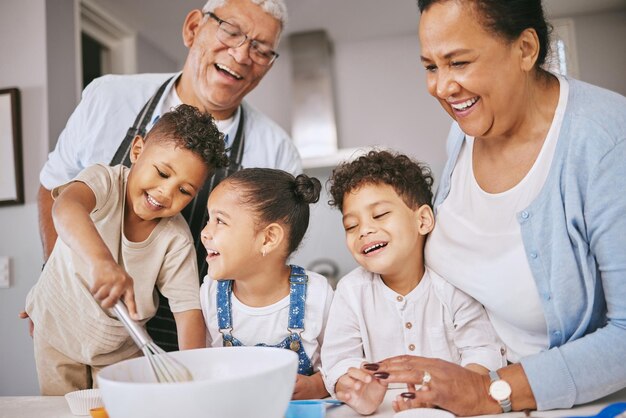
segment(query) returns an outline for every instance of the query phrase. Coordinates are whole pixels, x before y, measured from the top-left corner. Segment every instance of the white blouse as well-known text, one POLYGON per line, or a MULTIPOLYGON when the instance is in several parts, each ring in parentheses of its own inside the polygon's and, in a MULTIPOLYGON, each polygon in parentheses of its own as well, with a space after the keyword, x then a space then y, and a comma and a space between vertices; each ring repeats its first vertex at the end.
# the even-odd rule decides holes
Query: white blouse
POLYGON ((327 390, 334 395, 335 383, 351 367, 359 367, 363 361, 371 362, 380 361, 393 356, 408 354, 440 358, 463 365, 477 363, 491 370, 504 366, 503 349, 481 305, 467 295, 453 287, 435 273, 427 269, 419 285, 404 297, 387 287, 379 275, 358 267, 339 281, 330 311, 322 352, 322 371, 327 390))
POLYGON ((560 77, 560 97, 552 123, 537 159, 525 177, 514 187, 504 192, 492 194, 482 190, 475 179, 472 161, 474 138, 467 135, 452 175, 449 195, 437 209, 436 226, 427 241, 425 252, 426 264, 451 283, 483 304, 498 335, 507 347, 507 360, 517 362, 520 358, 548 348, 547 326, 538 292, 529 265, 522 238, 517 216, 525 217, 525 208, 536 198, 546 181, 554 154, 565 110, 569 90, 567 80, 560 77))

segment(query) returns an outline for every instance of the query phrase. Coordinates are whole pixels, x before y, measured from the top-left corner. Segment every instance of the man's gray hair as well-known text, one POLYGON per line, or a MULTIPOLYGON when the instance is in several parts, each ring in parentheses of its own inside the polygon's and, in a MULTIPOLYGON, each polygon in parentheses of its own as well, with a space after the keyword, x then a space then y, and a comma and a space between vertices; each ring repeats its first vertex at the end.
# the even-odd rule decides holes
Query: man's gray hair
MULTIPOLYGON (((284 28, 287 22, 287 9, 284 0, 249 0, 253 3, 257 4, 266 12, 281 22, 281 26, 284 28)), ((224 6, 229 0, 208 0, 202 10, 205 12, 213 12, 217 8, 224 6)))

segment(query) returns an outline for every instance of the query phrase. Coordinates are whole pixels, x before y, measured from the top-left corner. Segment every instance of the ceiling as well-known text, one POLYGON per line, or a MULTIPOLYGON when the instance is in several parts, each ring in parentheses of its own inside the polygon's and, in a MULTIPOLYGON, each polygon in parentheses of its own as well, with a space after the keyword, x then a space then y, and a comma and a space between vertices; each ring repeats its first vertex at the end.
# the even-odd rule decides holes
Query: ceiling
MULTIPOLYGON (((354 41, 394 36, 416 32, 418 16, 416 0, 286 0, 289 17, 285 33, 289 33, 317 29, 325 29, 334 42, 354 41)), ((186 55, 186 50, 182 44, 181 33, 182 24, 188 11, 204 6, 203 0, 91 0, 116 17, 130 29, 139 32, 143 38, 152 43, 182 65, 186 55)), ((544 5, 548 16, 553 18, 626 9, 626 0, 544 0, 544 5)))

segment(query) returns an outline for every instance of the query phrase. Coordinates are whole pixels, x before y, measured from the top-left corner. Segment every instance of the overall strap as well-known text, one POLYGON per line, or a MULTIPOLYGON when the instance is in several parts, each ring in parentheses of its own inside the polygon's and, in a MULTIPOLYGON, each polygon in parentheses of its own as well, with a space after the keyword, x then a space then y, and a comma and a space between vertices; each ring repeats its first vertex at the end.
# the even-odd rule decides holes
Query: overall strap
POLYGON ((307 287, 308 277, 305 271, 302 267, 295 265, 290 265, 291 269, 290 282, 290 300, 288 328, 291 333, 294 330, 304 330, 304 325, 305 307, 307 287))
POLYGON ((123 164, 128 167, 131 165, 130 158, 130 150, 132 142, 136 135, 139 135, 145 137, 146 132, 145 131, 147 125, 151 119, 157 104, 162 96, 165 89, 174 76, 172 76, 165 81, 157 90, 153 96, 147 101, 137 116, 133 125, 128 130, 122 142, 118 148, 110 164, 111 165, 123 164))
POLYGON ((217 310, 216 308, 219 331, 222 335, 223 341, 223 346, 227 347, 236 345, 240 347, 241 343, 239 341, 234 339, 232 335, 232 307, 231 303, 232 285, 232 280, 222 280, 217 283, 216 301, 217 303, 217 310))
POLYGON ((218 324, 220 332, 227 330, 232 330, 231 298, 232 286, 232 280, 221 280, 217 282, 216 300, 217 306, 217 314, 218 324))
POLYGON ((192 202, 191 202, 183 209, 182 214, 187 221, 194 238, 199 273, 200 283, 207 272, 208 266, 206 259, 206 251, 201 241, 200 236, 201 231, 207 223, 208 214, 206 206, 210 192, 224 179, 235 172, 240 170, 242 160, 245 141, 244 126, 245 115, 243 106, 239 106, 240 114, 239 121, 235 137, 229 151, 229 166, 216 170, 213 176, 205 182, 192 202))
POLYGON ((305 375, 312 375, 314 371, 310 359, 304 349, 301 335, 304 330, 305 305, 306 299, 308 277, 305 270, 301 267, 296 265, 290 265, 291 269, 290 282, 290 291, 289 324, 288 329, 290 334, 284 342, 285 347, 295 352, 299 358, 298 373, 305 375))

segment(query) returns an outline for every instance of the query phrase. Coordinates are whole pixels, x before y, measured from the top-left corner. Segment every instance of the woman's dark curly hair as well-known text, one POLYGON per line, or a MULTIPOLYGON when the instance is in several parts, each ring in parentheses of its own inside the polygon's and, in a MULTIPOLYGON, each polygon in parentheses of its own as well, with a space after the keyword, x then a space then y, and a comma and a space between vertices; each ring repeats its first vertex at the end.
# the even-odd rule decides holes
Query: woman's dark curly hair
POLYGON ((414 209, 424 204, 432 206, 432 191, 433 177, 428 166, 422 163, 413 160, 405 155, 382 150, 373 150, 351 162, 344 163, 334 169, 329 180, 332 200, 328 203, 342 211, 344 199, 346 194, 366 184, 385 184, 390 185, 409 207, 414 209))
POLYGON ((185 104, 181 104, 171 111, 163 114, 146 136, 146 140, 150 139, 165 142, 171 142, 177 147, 190 150, 201 158, 211 170, 227 166, 229 161, 225 151, 224 135, 218 131, 213 118, 210 114, 202 112, 195 107, 185 104))
POLYGON ((274 222, 278 222, 287 227, 288 244, 287 255, 295 251, 301 242, 308 228, 310 213, 309 204, 318 202, 322 185, 317 178, 301 174, 296 177, 289 173, 278 169, 262 168, 247 168, 236 172, 223 181, 236 188, 241 203, 251 208, 257 215, 258 223, 264 226, 274 222))

